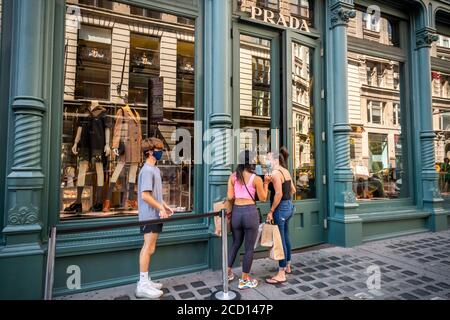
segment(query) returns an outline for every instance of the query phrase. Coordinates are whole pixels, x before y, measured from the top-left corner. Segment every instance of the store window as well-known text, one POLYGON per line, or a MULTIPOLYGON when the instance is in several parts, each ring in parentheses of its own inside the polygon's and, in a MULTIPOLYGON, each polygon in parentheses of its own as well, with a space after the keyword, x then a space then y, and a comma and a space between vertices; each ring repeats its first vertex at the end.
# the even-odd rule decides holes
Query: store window
POLYGON ((375 56, 348 51, 349 111, 350 124, 354 129, 350 140, 351 160, 351 165, 354 175, 353 189, 359 200, 390 199, 406 196, 404 167, 403 142, 403 134, 401 121, 402 107, 400 96, 401 66, 399 62, 375 56))
POLYGON ((79 0, 79 4, 93 6, 100 8, 111 10, 113 9, 113 1, 107 0, 79 0))
POLYGON ((292 83, 293 93, 296 98, 292 100, 293 118, 294 122, 293 126, 294 130, 293 139, 294 180, 296 186, 297 192, 295 196, 296 200, 312 199, 316 197, 315 157, 314 130, 314 108, 311 101, 313 79, 312 74, 312 63, 313 51, 308 47, 292 41, 292 83))
MULTIPOLYGON (((271 104, 271 41, 257 37, 241 34, 240 37, 240 134, 240 150, 251 150, 264 157, 270 148, 271 104)), ((264 166, 265 162, 265 158, 260 158, 259 161, 264 166)))
POLYGON ((350 20, 347 32, 349 36, 380 43, 381 44, 392 46, 400 46, 399 37, 399 29, 400 27, 399 20, 394 17, 378 12, 376 12, 370 8, 356 6, 356 17, 351 19, 350 20))
POLYGON ((435 143, 435 153, 436 169, 439 174, 438 185, 441 193, 444 198, 450 197, 450 102, 450 15, 442 12, 438 12, 436 24, 438 39, 432 46, 431 53, 431 70, 432 92, 433 114, 433 126, 436 134, 435 143))
POLYGON ((88 5, 96 7, 86 13, 81 10, 82 20, 90 24, 81 24, 80 28, 70 23, 66 24, 65 82, 61 155, 62 165, 61 169, 60 220, 98 218, 137 215, 137 178, 144 159, 141 150, 142 140, 148 137, 157 137, 164 142, 165 153, 158 165, 163 177, 163 200, 177 212, 194 211, 194 176, 193 163, 195 103, 195 72, 194 68, 195 30, 193 24, 179 23, 176 16, 124 4, 108 1, 67 1, 67 6, 88 5), (180 151, 175 147, 182 141, 187 143, 188 148, 180 151), (175 139, 178 128, 186 135, 175 139), (104 13, 109 6, 115 9, 114 13, 104 13), (136 26, 136 15, 140 16, 140 24, 136 26), (165 24, 153 20, 159 17, 165 24), (177 154, 171 157, 175 149, 177 154))

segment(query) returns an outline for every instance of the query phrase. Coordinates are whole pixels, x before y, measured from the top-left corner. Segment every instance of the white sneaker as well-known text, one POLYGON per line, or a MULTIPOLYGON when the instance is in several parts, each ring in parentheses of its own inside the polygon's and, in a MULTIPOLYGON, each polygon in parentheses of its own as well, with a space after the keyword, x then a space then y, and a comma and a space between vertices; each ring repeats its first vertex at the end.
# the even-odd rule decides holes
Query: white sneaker
POLYGON ((138 282, 137 287, 135 292, 135 296, 138 298, 144 298, 155 299, 159 298, 163 295, 163 291, 157 289, 152 287, 149 283, 144 283, 138 282))
POLYGON ((149 280, 148 284, 152 287, 158 290, 161 290, 163 288, 163 284, 161 283, 154 282, 150 280, 149 280))

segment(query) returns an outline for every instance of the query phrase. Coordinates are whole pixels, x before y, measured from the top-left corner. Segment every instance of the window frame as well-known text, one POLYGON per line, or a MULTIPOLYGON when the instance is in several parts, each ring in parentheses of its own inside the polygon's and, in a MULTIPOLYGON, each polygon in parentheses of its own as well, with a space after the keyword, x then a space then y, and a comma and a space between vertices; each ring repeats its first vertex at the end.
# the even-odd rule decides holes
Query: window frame
MULTIPOLYGON (((165 0, 169 3, 141 3, 134 0, 129 0, 126 4, 140 6, 165 13, 191 18, 195 21, 194 32, 194 36, 196 40, 195 53, 196 64, 201 70, 204 64, 203 49, 203 44, 201 40, 203 37, 204 27, 202 21, 204 14, 202 8, 196 5, 181 5, 174 0, 165 0)), ((109 222, 118 222, 137 221, 138 216, 121 216, 102 219, 71 220, 67 221, 60 220, 60 190, 61 180, 60 171, 51 173, 51 184, 50 188, 54 191, 50 196, 49 209, 52 213, 49 217, 49 225, 79 226, 98 225, 102 225, 109 222)), ((51 162, 57 164, 60 169, 62 165, 60 154, 60 150, 62 142, 62 128, 63 110, 61 108, 51 114, 52 124, 53 122, 51 140, 52 151, 51 162)), ((64 71, 65 22, 55 36, 55 46, 60 54, 55 55, 54 78, 61 82, 63 78, 64 71)), ((199 192, 205 187, 204 178, 205 174, 202 168, 198 166, 194 166, 194 189, 195 194, 192 214, 200 212, 204 212, 203 192, 199 192)), ((202 89, 204 81, 199 71, 195 75, 195 99, 197 107, 194 116, 194 121, 201 121, 204 116, 204 102, 201 96, 202 89)), ((61 6, 56 6, 55 13, 58 21, 64 22, 66 18, 66 2, 61 6)), ((55 91, 54 98, 57 103, 64 104, 64 94, 63 85, 60 85, 60 90, 55 91)), ((200 145, 200 149, 196 151, 196 155, 202 155, 203 145, 200 145)), ((168 226, 169 231, 174 231, 178 226, 168 226)), ((117 233, 112 231, 112 235, 121 236, 121 231, 117 233)), ((187 226, 187 230, 191 228, 187 226)))

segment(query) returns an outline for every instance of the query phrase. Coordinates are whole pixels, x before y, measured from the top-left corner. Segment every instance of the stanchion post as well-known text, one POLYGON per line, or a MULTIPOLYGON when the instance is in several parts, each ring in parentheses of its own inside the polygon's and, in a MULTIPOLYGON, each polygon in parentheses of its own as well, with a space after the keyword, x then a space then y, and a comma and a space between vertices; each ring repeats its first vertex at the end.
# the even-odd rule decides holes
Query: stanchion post
POLYGON ((233 300, 237 298, 237 294, 233 291, 229 291, 228 274, 228 269, 227 271, 228 264, 227 260, 228 256, 228 250, 227 246, 228 242, 227 217, 227 213, 225 209, 221 209, 222 239, 222 271, 223 291, 215 292, 215 298, 219 300, 233 300))
POLYGON ((54 277, 55 249, 56 251, 56 228, 54 225, 51 230, 50 235, 48 242, 47 258, 46 277, 45 287, 44 300, 52 300, 52 296, 54 277))

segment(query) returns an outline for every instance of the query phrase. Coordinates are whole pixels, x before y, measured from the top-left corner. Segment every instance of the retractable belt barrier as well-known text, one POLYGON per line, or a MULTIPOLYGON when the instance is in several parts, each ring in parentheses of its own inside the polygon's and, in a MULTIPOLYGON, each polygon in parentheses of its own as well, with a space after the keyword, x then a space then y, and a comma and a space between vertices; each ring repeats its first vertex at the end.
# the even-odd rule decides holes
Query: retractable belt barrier
POLYGON ((215 212, 177 216, 175 217, 163 219, 155 219, 146 221, 136 222, 117 223, 97 226, 77 227, 59 227, 53 226, 49 233, 47 258, 46 277, 44 300, 51 300, 53 296, 54 270, 55 261, 56 239, 57 235, 68 234, 81 233, 120 228, 135 227, 167 223, 184 220, 204 218, 217 216, 221 216, 222 237, 222 273, 223 290, 212 294, 214 295, 211 297, 219 300, 233 300, 238 298, 238 294, 229 290, 227 264, 227 233, 226 210, 222 210, 219 212, 215 212))

